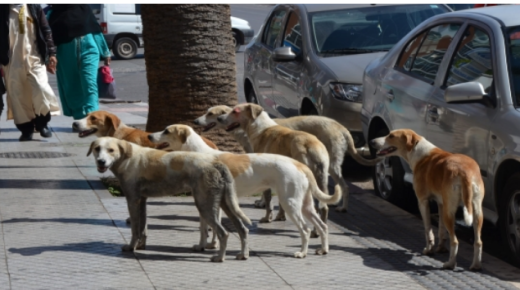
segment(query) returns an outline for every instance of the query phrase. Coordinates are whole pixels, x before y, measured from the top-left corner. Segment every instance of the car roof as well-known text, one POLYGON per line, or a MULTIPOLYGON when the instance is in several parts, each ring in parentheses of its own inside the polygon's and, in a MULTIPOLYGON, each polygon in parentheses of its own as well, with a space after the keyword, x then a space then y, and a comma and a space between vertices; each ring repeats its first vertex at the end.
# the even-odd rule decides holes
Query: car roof
POLYGON ((469 14, 477 16, 479 15, 491 17, 503 23, 505 27, 520 25, 520 19, 518 16, 520 12, 520 6, 516 5, 500 5, 491 7, 468 9, 450 13, 450 16, 456 17, 460 14, 463 18, 469 14))
POLYGON ((393 6, 390 4, 381 4, 383 5, 377 4, 301 4, 299 5, 304 6, 309 13, 321 11, 325 11, 342 9, 346 9, 353 8, 351 9, 360 8, 375 6, 393 6))

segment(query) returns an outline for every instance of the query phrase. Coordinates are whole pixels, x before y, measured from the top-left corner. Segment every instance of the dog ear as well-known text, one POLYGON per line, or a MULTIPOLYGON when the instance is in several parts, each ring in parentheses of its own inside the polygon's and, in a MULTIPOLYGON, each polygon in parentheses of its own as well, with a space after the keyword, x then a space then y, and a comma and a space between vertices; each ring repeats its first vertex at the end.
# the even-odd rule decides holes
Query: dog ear
POLYGON ((90 156, 92 152, 95 141, 93 141, 92 143, 91 141, 90 147, 88 151, 87 156, 90 156))
POLYGON ((120 125, 121 124, 121 120, 116 116, 111 114, 107 114, 105 121, 107 124, 109 135, 107 136, 113 136, 115 132, 120 125))
POLYGON ((261 106, 254 104, 250 105, 248 105, 248 107, 250 111, 252 119, 256 119, 263 111, 263 108, 261 106))
POLYGON ((117 143, 120 151, 120 155, 125 157, 126 158, 130 158, 132 155, 132 147, 129 143, 129 142, 122 140, 116 140, 119 142, 117 143))
POLYGON ((177 130, 177 135, 179 136, 181 143, 185 143, 190 134, 190 133, 189 129, 182 127, 178 127, 177 130))
POLYGON ((406 139, 406 147, 407 151, 412 151, 412 150, 416 145, 419 141, 419 137, 416 133, 412 132, 411 134, 407 134, 403 135, 406 139))

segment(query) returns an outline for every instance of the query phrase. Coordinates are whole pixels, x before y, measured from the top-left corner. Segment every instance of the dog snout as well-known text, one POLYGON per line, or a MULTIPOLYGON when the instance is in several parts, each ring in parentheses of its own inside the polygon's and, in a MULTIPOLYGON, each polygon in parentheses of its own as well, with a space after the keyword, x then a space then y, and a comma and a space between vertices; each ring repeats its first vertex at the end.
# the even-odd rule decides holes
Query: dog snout
POLYGON ((375 148, 376 144, 376 140, 374 139, 370 141, 369 144, 371 147, 375 148))
POLYGON ((196 119, 192 122, 196 125, 200 125, 200 123, 198 119, 196 119))
POLYGON ((151 141, 153 141, 153 138, 152 134, 150 134, 146 137, 151 141))
POLYGON ((76 121, 74 121, 72 126, 74 130, 79 130, 79 123, 76 121))
POLYGON ((106 160, 102 159, 98 159, 97 162, 99 166, 105 166, 106 164, 106 160))
POLYGON ((218 116, 217 119, 218 122, 223 122, 225 117, 226 116, 221 115, 223 116, 218 116))

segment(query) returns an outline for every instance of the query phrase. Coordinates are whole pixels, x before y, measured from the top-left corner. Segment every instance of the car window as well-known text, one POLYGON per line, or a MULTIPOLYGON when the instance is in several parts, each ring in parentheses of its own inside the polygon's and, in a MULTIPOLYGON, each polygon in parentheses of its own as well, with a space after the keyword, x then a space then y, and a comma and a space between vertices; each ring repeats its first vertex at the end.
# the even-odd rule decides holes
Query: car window
POLYGON ((391 48, 410 31, 425 20, 435 15, 450 12, 449 8, 441 4, 437 5, 406 4, 408 5, 389 5, 354 8, 339 10, 333 10, 310 13, 310 27, 312 35, 311 39, 318 54, 322 57, 327 57, 344 54, 365 53, 375 51, 386 51, 391 48))
POLYGON ((301 52, 302 42, 302 37, 300 31, 300 19, 296 13, 292 12, 289 16, 286 26, 284 34, 282 46, 285 47, 291 47, 291 49, 295 54, 299 54, 301 52))
POLYGON ((512 77, 512 81, 513 95, 516 100, 516 107, 520 106, 520 26, 509 28, 506 34, 506 40, 508 40, 509 54, 509 67, 512 77))
POLYGON ((397 67, 409 71, 410 69, 419 47, 427 34, 428 31, 424 31, 424 32, 420 34, 409 42, 409 43, 403 51, 397 63, 397 67))
POLYGON ((287 11, 283 10, 279 10, 274 12, 269 20, 269 22, 264 31, 263 39, 262 42, 268 46, 273 48, 275 45, 276 40, 283 28, 282 22, 287 11))
POLYGON ((430 29, 426 35, 414 58, 410 69, 410 73, 417 75, 429 82, 433 84, 440 65, 446 52, 452 41, 454 36, 460 28, 461 24, 441 24, 430 29))
POLYGON ((491 55, 490 39, 487 33, 473 26, 469 26, 463 36, 451 61, 446 84, 448 86, 461 83, 475 81, 481 83, 486 91, 489 92, 491 88, 493 80, 493 75, 491 55))

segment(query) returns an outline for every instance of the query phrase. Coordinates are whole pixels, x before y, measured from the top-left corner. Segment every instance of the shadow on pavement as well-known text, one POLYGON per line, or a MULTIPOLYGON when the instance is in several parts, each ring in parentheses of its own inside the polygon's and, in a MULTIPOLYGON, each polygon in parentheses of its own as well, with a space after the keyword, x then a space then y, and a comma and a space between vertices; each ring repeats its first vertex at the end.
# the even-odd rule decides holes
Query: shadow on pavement
POLYGON ((91 189, 88 182, 84 179, 76 180, 72 179, 64 180, 55 180, 49 179, 45 180, 37 179, 0 179, 0 189, 8 189, 6 188, 15 189, 59 189, 80 190, 82 189, 87 190, 91 189))

